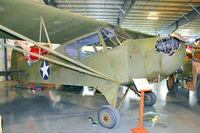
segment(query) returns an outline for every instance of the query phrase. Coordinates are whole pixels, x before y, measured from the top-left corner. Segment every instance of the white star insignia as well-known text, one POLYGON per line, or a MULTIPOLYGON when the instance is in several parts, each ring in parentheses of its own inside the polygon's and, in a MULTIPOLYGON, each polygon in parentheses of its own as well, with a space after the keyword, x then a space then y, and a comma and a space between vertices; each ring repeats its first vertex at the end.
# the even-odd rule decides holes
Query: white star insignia
POLYGON ((48 77, 49 77, 47 69, 48 71, 49 67, 49 64, 47 67, 44 61, 43 67, 41 68, 40 68, 43 73, 43 77, 44 79, 45 75, 48 77))

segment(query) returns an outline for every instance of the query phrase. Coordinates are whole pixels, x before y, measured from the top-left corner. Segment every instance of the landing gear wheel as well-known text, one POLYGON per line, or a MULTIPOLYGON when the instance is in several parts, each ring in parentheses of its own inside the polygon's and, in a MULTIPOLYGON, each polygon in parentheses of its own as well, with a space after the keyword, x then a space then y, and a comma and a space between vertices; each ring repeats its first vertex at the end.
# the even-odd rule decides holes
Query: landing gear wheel
POLYGON ((175 76, 171 75, 167 77, 167 87, 169 92, 172 92, 173 91, 175 87, 175 82, 174 77, 175 76))
POLYGON ((145 92, 144 101, 144 105, 149 106, 153 106, 156 102, 156 96, 154 92, 145 92))
POLYGON ((101 125, 102 126, 106 128, 109 128, 110 129, 118 127, 120 123, 120 115, 116 108, 112 107, 114 106, 108 105, 104 105, 106 106, 101 107, 99 111, 98 112, 98 119, 101 125))

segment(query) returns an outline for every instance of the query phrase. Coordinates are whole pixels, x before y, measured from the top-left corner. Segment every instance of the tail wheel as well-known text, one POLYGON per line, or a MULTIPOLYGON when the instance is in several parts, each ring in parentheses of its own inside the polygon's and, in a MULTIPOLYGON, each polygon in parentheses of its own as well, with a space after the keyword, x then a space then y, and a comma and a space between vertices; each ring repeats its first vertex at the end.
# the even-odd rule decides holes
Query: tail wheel
POLYGON ((175 76, 171 75, 167 77, 167 87, 170 93, 171 92, 173 91, 175 87, 175 82, 174 77, 175 76))
POLYGON ((106 128, 109 128, 110 129, 118 127, 120 123, 120 115, 116 108, 112 107, 114 106, 108 105, 104 105, 106 106, 101 107, 99 111, 98 112, 98 119, 101 125, 102 126, 106 128))
POLYGON ((144 105, 149 106, 153 106, 156 102, 156 96, 154 92, 145 92, 144 105))

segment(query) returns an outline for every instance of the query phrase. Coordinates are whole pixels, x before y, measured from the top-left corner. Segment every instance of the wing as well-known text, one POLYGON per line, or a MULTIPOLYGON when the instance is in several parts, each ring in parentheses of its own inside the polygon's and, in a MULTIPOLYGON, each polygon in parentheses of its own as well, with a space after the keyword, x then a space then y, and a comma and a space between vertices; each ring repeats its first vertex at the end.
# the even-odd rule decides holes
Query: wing
MULTIPOLYGON (((67 41, 77 37, 88 33, 100 28, 106 24, 106 23, 94 20, 80 15, 69 12, 65 10, 61 10, 35 1, 29 0, 0 0, 0 24, 19 33, 23 35, 25 35, 35 41, 38 41, 39 37, 39 33, 40 17, 42 16, 45 20, 48 32, 52 43, 59 43, 61 44, 67 41)), ((0 31, 0 38, 13 38, 13 36, 3 33, 5 32, 0 31)))
MULTIPOLYGON (((61 44, 68 41, 72 39, 91 32, 96 30, 106 25, 107 23, 99 21, 82 16, 78 14, 72 13, 65 10, 58 9, 32 0, 1 0, 0 3, 0 24, 19 33, 23 35, 25 35, 35 41, 38 41, 39 37, 39 33, 40 17, 42 16, 44 19, 46 23, 47 29, 52 43, 57 43, 61 44)), ((150 35, 130 30, 126 29, 123 29, 134 39, 136 39, 152 37, 154 36, 150 35)), ((0 30, 0 38, 13 38, 17 38, 13 36, 0 30)), ((47 40, 43 40, 44 42, 47 40)))

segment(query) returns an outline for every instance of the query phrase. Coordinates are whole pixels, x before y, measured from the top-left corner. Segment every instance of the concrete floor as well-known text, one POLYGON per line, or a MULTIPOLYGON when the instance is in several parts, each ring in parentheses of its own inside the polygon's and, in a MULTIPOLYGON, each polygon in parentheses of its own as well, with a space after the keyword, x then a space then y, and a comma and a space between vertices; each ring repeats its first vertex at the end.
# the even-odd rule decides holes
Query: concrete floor
MULTIPOLYGON (((69 89, 47 89, 40 91, 36 91, 35 94, 31 91, 26 89, 13 88, 13 82, 0 82, 0 115, 2 115, 3 121, 3 127, 4 133, 81 133, 130 133, 131 128, 138 128, 138 122, 134 120, 139 114, 139 99, 133 92, 129 92, 127 97, 120 111, 121 117, 121 123, 119 127, 115 129, 106 129, 98 125, 94 126, 88 121, 88 117, 92 117, 97 120, 97 112, 99 108, 107 103, 105 99, 102 95, 98 94, 91 96, 86 95, 88 92, 84 90, 68 91, 69 89)), ((165 81, 162 81, 161 84, 154 84, 155 89, 154 91, 157 95, 157 103, 152 107, 145 107, 144 112, 151 111, 168 115, 168 118, 153 127, 152 126, 144 125, 145 128, 151 133, 200 133, 200 106, 197 102, 194 92, 190 92, 189 97, 182 96, 175 93, 168 93, 167 89, 165 85, 165 81)), ((119 98, 122 97, 122 93, 120 93, 119 98)))

